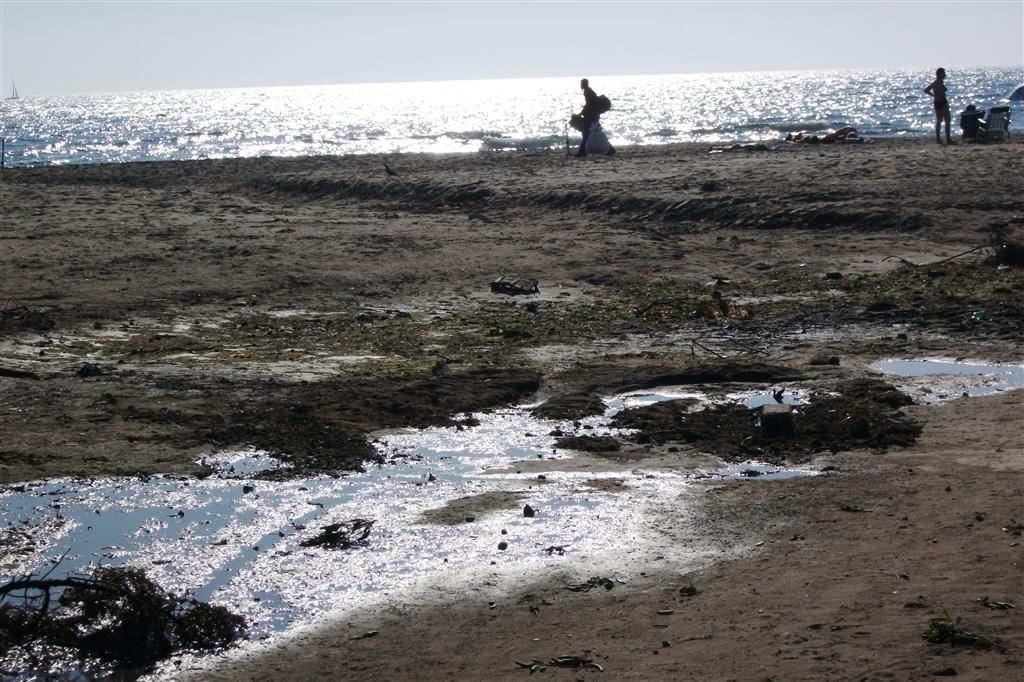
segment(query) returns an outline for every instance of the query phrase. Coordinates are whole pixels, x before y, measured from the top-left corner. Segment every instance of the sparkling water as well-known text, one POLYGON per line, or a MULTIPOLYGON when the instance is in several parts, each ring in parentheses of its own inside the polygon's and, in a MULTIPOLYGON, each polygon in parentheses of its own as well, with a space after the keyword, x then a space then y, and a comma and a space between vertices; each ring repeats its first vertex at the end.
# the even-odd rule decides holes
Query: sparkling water
MULTIPOLYGON (((568 116, 582 107, 582 95, 574 78, 532 79, 317 86, 97 94, 41 98, 28 96, 0 102, 7 166, 245 157, 416 152, 463 152, 559 148, 566 144, 568 116)), ((590 78, 597 92, 610 96, 614 107, 601 120, 616 146, 697 141, 712 143, 778 139, 794 131, 828 132, 852 124, 865 136, 888 137, 931 134, 935 122, 931 99, 921 91, 933 78, 931 71, 869 70, 822 72, 756 72, 590 78)), ((1024 78, 1022 68, 976 68, 949 72, 949 95, 954 114, 971 102, 982 108, 1006 104, 1006 97, 1024 78)), ((1024 119, 1024 104, 1011 103, 1014 126, 1024 119)))

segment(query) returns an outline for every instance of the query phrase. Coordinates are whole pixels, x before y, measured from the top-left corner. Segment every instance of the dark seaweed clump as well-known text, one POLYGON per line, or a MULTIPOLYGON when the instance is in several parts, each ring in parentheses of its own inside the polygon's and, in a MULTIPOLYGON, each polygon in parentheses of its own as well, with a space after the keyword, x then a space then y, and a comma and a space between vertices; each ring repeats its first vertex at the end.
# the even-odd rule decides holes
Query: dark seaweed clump
POLYGON ((613 426, 638 430, 629 439, 642 444, 689 443, 727 460, 738 461, 755 457, 775 463, 806 460, 815 453, 830 451, 834 452, 864 448, 879 450, 912 444, 920 434, 921 427, 901 412, 900 408, 911 403, 910 398, 881 379, 863 378, 842 383, 832 392, 814 394, 810 403, 795 410, 793 435, 762 435, 759 423, 759 411, 735 404, 715 406, 693 413, 689 412, 690 401, 669 401, 623 411, 613 421, 613 426))
POLYGON ((57 580, 25 578, 12 581, 0 587, 0 663, 6 668, 11 657, 28 657, 30 668, 43 673, 60 668, 73 658, 81 668, 112 667, 119 669, 143 669, 182 650, 211 650, 229 645, 244 633, 245 620, 222 607, 168 593, 147 577, 142 570, 128 567, 99 567, 88 577, 69 577, 57 580))

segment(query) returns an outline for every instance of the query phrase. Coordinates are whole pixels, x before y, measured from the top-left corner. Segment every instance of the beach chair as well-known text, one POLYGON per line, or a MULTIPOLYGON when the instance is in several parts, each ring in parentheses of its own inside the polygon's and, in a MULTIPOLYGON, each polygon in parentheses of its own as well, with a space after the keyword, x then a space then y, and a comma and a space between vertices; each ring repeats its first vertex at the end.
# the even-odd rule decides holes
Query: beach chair
POLYGON ((1008 140, 1009 136, 1010 110, 1008 106, 990 108, 985 121, 984 141, 989 143, 994 142, 1002 142, 1008 140))

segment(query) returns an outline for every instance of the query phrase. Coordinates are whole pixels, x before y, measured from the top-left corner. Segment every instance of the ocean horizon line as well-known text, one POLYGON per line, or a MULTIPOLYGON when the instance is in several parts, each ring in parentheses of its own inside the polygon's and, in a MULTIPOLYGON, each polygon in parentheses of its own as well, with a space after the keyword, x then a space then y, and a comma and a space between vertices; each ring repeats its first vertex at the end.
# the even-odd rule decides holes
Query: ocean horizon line
MULTIPOLYGON (((163 87, 144 89, 97 90, 73 92, 27 94, 19 92, 19 99, 34 99, 99 96, 132 95, 147 93, 162 93, 269 90, 316 88, 392 86, 417 86, 435 84, 465 84, 502 82, 515 83, 565 80, 578 82, 582 77, 592 80, 634 78, 695 77, 763 74, 848 73, 894 72, 899 73, 934 72, 936 66, 903 66, 879 67, 726 70, 722 71, 664 72, 609 74, 593 74, 475 78, 456 78, 412 80, 353 81, 349 82, 265 85, 239 85, 184 87, 163 87)), ((988 69, 1024 69, 1024 64, 980 64, 976 65, 947 65, 943 67, 949 72, 988 69)), ((1 83, 15 83, 19 80, 8 75, 1 83)))

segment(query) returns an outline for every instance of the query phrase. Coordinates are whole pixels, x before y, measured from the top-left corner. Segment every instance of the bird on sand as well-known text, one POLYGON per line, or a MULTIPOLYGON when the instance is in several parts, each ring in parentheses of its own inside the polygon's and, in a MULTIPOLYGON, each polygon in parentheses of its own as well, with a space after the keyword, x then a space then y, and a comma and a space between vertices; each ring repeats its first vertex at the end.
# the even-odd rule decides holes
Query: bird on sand
POLYGON ((781 388, 773 391, 772 394, 777 403, 783 403, 784 389, 785 388, 781 388))
POLYGON ((383 163, 386 174, 391 177, 398 177, 398 173, 391 168, 387 163, 386 160, 383 160, 383 163))

